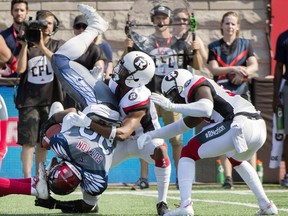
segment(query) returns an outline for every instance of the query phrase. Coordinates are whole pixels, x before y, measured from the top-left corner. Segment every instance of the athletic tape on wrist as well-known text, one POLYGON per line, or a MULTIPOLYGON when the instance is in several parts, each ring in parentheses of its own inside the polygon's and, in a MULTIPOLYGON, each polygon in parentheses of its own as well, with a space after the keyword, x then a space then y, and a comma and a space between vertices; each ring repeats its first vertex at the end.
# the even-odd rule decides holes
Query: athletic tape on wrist
POLYGON ((114 126, 112 126, 110 135, 109 136, 109 141, 112 142, 113 142, 114 139, 116 135, 116 127, 114 126))

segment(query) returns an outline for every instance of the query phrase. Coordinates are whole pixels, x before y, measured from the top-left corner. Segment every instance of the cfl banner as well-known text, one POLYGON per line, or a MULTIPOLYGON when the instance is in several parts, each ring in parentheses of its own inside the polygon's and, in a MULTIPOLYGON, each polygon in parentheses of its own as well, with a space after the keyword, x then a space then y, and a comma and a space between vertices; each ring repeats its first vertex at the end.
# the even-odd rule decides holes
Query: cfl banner
POLYGON ((280 166, 281 161, 282 157, 283 147, 284 137, 285 139, 284 129, 280 130, 277 130, 276 118, 276 114, 274 112, 273 116, 273 120, 272 137, 272 148, 270 158, 269 168, 279 168, 280 166))

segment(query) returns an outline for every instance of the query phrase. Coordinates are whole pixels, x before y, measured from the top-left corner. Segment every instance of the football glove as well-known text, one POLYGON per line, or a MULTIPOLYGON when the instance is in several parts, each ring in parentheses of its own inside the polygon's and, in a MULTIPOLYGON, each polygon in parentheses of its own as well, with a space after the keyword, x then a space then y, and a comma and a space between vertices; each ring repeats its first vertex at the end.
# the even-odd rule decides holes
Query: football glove
POLYGON ((164 109, 168 111, 173 111, 173 103, 168 99, 162 95, 156 93, 152 93, 152 95, 150 97, 151 101, 160 106, 164 109))
POLYGON ((92 120, 83 113, 84 112, 78 111, 78 115, 77 113, 72 113, 70 120, 72 125, 79 127, 84 127, 89 128, 90 124, 91 124, 92 120))

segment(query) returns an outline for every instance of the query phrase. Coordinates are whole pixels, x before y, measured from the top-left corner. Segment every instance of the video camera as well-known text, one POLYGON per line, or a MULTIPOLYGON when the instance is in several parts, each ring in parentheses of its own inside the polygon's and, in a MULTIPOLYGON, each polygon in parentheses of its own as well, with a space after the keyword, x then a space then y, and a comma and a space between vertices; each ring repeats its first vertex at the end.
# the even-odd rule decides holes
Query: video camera
POLYGON ((41 35, 41 28, 45 28, 48 26, 48 22, 45 20, 32 20, 32 16, 31 18, 30 16, 29 21, 25 21, 22 26, 24 27, 23 32, 24 30, 24 35, 20 36, 18 36, 17 40, 25 40, 29 42, 33 42, 37 43, 40 41, 41 35))

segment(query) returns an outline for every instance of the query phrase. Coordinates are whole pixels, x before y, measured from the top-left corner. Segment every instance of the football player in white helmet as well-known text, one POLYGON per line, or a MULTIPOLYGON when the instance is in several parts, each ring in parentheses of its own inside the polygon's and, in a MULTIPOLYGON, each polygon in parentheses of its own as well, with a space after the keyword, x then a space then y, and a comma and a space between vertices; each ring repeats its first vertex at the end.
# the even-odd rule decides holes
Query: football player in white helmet
POLYGON ((167 147, 163 139, 154 139, 143 149, 139 151, 136 141, 138 136, 143 133, 160 127, 154 104, 150 102, 149 97, 152 93, 144 86, 150 81, 154 74, 155 70, 155 66, 153 61, 150 56, 142 52, 135 51, 128 54, 122 58, 114 69, 113 75, 109 82, 109 87, 103 81, 96 81, 86 68, 73 61, 82 55, 95 37, 99 34, 103 33, 108 28, 108 24, 97 14, 96 14, 86 6, 84 13, 87 17, 88 26, 82 33, 72 38, 59 48, 52 58, 52 65, 56 75, 61 82, 64 89, 74 100, 79 102, 83 109, 94 104, 105 104, 112 109, 119 108, 123 125, 119 126, 113 124, 106 126, 98 122, 93 121, 93 117, 84 111, 74 115, 70 122, 75 126, 91 129, 105 138, 111 140, 124 141, 116 146, 111 167, 115 166, 125 160, 132 157, 137 157, 142 158, 148 162, 155 164, 155 171, 158 187, 157 213, 162 216, 168 210, 167 201, 166 202, 171 170, 170 160, 167 151, 167 147), (110 87, 111 96, 107 91, 101 89, 110 87))
POLYGON ((123 125, 119 127, 113 126, 104 126, 98 123, 89 120, 89 117, 79 111, 78 119, 73 120, 74 126, 89 127, 106 138, 119 140, 113 157, 112 168, 128 158, 137 157, 141 158, 150 163, 155 164, 155 173, 157 181, 158 191, 158 199, 156 207, 158 215, 163 215, 168 211, 167 198, 171 169, 170 160, 167 151, 167 147, 163 139, 154 139, 147 145, 143 149, 139 150, 136 142, 137 138, 144 132, 150 131, 160 127, 157 114, 153 103, 151 103, 149 98, 151 93, 145 85, 151 81, 155 71, 155 65, 151 57, 143 52, 134 51, 125 55, 118 63, 115 67, 112 76, 109 82, 109 86, 119 102, 118 106, 120 110, 123 125))
POLYGON ((260 181, 255 170, 247 161, 264 143, 266 139, 266 125, 260 114, 251 103, 241 97, 223 88, 213 81, 202 76, 193 75, 188 71, 184 69, 178 69, 171 72, 163 78, 161 87, 164 95, 154 94, 150 97, 152 101, 167 110, 178 112, 186 115, 186 117, 176 122, 156 130, 147 132, 138 138, 138 145, 140 149, 145 147, 146 143, 150 143, 150 139, 161 138, 169 138, 181 134, 194 127, 204 120, 210 125, 205 127, 197 134, 188 141, 187 145, 183 147, 178 167, 178 175, 181 198, 181 205, 173 211, 166 214, 164 216, 181 215, 194 215, 191 198, 192 184, 194 182, 195 170, 195 161, 205 158, 210 158, 226 154, 232 165, 252 191, 256 197, 260 208, 257 212, 257 215, 271 215, 278 214, 278 210, 274 203, 267 198, 260 181))
POLYGON ((167 146, 163 139, 153 139, 143 149, 139 150, 136 141, 141 134, 155 129, 160 128, 157 114, 153 103, 151 103, 149 98, 151 93, 145 85, 152 79, 155 69, 155 64, 150 56, 142 52, 136 51, 132 51, 124 56, 118 63, 115 68, 109 83, 110 88, 117 98, 121 115, 123 125, 119 127, 112 126, 106 127, 95 122, 87 121, 88 116, 79 113, 79 119, 74 121, 74 126, 88 127, 106 138, 114 138, 118 141, 113 158, 112 167, 120 163, 129 158, 136 157, 141 158, 150 163, 155 164, 155 173, 157 181, 158 191, 158 200, 156 206, 158 215, 163 215, 168 211, 167 198, 171 169, 170 160, 167 151, 167 146))

